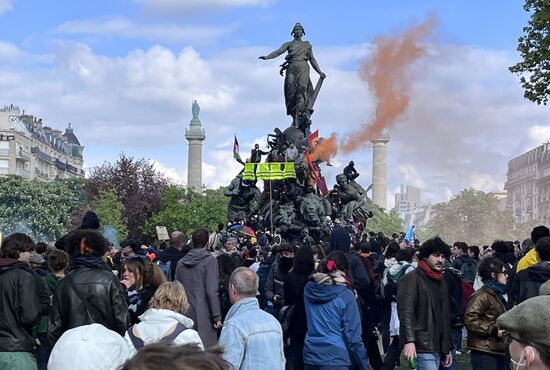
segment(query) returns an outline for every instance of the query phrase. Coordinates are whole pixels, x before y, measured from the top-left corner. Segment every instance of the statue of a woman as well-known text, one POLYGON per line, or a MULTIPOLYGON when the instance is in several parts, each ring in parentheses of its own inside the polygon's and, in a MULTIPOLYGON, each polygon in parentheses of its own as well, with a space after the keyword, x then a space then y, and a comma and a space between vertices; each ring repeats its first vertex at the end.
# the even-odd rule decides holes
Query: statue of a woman
POLYGON ((309 67, 309 63, 322 79, 327 76, 322 72, 312 52, 312 47, 310 43, 302 40, 302 36, 305 34, 304 29, 300 23, 296 23, 291 34, 295 38, 291 41, 285 43, 278 49, 265 56, 260 56, 259 59, 266 60, 275 58, 286 52, 288 53, 282 66, 281 72, 286 71, 284 90, 287 115, 293 117, 294 123, 297 124, 299 116, 303 112, 310 114, 307 109, 312 109, 308 104, 313 91, 313 87, 310 78, 309 67))

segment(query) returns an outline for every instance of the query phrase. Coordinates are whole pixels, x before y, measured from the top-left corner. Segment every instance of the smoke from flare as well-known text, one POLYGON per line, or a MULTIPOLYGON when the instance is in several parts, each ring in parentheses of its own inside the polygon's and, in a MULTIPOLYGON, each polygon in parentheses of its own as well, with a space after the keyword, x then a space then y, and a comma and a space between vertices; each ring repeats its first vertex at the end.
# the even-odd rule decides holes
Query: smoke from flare
POLYGON ((341 146, 342 152, 349 153, 367 144, 371 138, 379 135, 383 129, 391 125, 399 115, 406 111, 409 104, 410 77, 407 73, 407 67, 426 54, 426 47, 420 42, 429 35, 435 27, 437 22, 435 16, 431 16, 423 23, 412 27, 403 33, 392 37, 379 36, 374 39, 374 54, 361 66, 360 77, 366 82, 376 98, 376 107, 375 116, 372 122, 363 124, 360 129, 348 135, 341 146))
POLYGON ((311 154, 311 157, 313 161, 319 160, 323 161, 327 161, 335 155, 336 155, 338 148, 337 143, 337 139, 336 134, 332 133, 329 138, 319 139, 318 143, 314 148, 311 154))

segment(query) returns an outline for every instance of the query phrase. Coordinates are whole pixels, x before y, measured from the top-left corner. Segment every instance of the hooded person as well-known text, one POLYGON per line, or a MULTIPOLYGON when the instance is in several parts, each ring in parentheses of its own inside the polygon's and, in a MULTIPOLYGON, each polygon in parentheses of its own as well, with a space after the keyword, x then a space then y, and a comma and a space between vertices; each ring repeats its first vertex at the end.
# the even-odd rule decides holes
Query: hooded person
POLYGON ((528 299, 539 295, 539 290, 542 284, 550 280, 550 237, 542 237, 537 242, 535 248, 537 259, 540 261, 534 265, 518 272, 513 281, 510 292, 511 303, 518 304, 528 299))
POLYGON ((351 253, 350 249, 351 247, 351 240, 349 232, 342 227, 335 227, 331 233, 329 246, 330 252, 335 251, 341 251, 345 255, 349 265, 349 277, 358 291, 362 298, 369 302, 373 302, 375 297, 374 288, 373 283, 369 277, 365 268, 358 256, 351 253))
MULTIPOLYGON (((92 211, 87 211, 83 218, 80 227, 76 230, 98 230, 100 227, 100 220, 96 213, 92 211)), ((65 250, 66 241, 68 233, 60 238, 55 242, 55 247, 62 250, 65 250)))
POLYGON ((54 370, 77 369, 82 370, 110 370, 120 368, 130 357, 128 345, 122 336, 115 332, 106 328, 102 325, 98 324, 90 324, 71 329, 65 332, 57 342, 52 351, 48 363, 48 370, 54 370))
POLYGON ((195 322, 197 330, 206 349, 215 345, 217 341, 217 329, 221 327, 221 313, 218 295, 219 277, 219 269, 217 260, 205 248, 208 242, 209 234, 207 230, 201 228, 194 231, 192 235, 192 240, 193 248, 177 263, 176 270, 175 279, 183 284, 185 289, 190 306, 188 316, 195 322))

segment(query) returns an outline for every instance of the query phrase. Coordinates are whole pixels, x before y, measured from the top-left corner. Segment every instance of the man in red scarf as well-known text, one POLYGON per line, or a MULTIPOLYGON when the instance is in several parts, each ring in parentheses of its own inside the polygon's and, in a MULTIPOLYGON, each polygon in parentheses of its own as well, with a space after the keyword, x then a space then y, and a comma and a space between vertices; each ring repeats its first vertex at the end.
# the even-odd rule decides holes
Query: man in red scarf
POLYGON ((449 317, 449 306, 448 289, 443 274, 444 260, 450 256, 450 247, 439 238, 434 238, 425 242, 419 249, 419 264, 416 270, 404 276, 399 283, 397 297, 397 306, 400 323, 400 339, 404 349, 405 357, 411 362, 416 361, 416 370, 438 370, 441 362, 445 368, 452 365, 451 351, 452 347, 450 322, 449 317))

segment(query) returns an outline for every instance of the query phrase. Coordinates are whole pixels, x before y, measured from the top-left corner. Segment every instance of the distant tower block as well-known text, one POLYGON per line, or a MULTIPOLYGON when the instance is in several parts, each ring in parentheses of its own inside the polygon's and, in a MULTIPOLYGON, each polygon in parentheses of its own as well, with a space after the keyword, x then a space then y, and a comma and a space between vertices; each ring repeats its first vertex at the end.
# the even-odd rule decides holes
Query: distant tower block
POLYGON ((387 169, 386 154, 387 144, 390 139, 389 133, 385 128, 380 134, 370 140, 373 145, 373 155, 372 178, 373 187, 372 190, 372 199, 374 203, 387 210, 387 169))
POLYGON ((187 186, 197 191, 201 191, 202 187, 202 141, 206 139, 205 132, 201 125, 201 122, 198 117, 200 110, 198 103, 195 100, 192 105, 192 113, 193 117, 190 123, 189 128, 185 130, 185 136, 189 143, 188 156, 188 167, 187 186))

